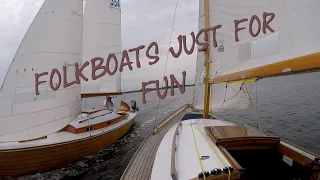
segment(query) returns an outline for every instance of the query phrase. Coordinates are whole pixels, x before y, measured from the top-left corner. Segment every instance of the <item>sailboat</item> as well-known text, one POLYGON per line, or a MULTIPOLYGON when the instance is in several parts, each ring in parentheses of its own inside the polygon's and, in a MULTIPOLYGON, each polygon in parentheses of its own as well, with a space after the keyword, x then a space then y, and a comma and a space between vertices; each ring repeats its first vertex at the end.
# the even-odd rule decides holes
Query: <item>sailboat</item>
POLYGON ((113 77, 106 77, 96 85, 90 82, 76 84, 53 91, 51 86, 55 87, 75 80, 75 63, 81 64, 83 59, 102 56, 109 52, 118 53, 121 49, 121 26, 120 22, 121 14, 119 5, 116 6, 105 1, 87 1, 83 13, 83 0, 46 0, 35 17, 20 45, 10 66, 0 90, 0 177, 15 176, 47 170, 71 163, 105 148, 109 146, 123 136, 129 130, 133 123, 137 113, 126 111, 113 112, 106 109, 97 109, 85 107, 81 111, 81 97, 89 97, 106 96, 116 94, 121 95, 121 77, 119 73, 113 77), (35 74, 50 70, 55 69, 55 73, 64 71, 64 83, 56 74, 50 81, 48 76, 42 76, 42 81, 47 81, 38 85, 39 95, 35 94, 35 74))
POLYGON ((211 45, 202 51, 199 47, 193 104, 184 106, 167 118, 155 128, 154 132, 147 137, 134 155, 120 179, 182 180, 189 179, 196 180, 255 179, 307 179, 318 180, 320 176, 320 162, 319 155, 315 154, 281 138, 263 131, 258 120, 256 127, 245 125, 239 125, 216 116, 215 112, 222 110, 245 110, 251 106, 251 97, 253 85, 260 79, 299 73, 310 72, 320 69, 320 35, 315 29, 320 29, 320 21, 316 19, 320 14, 320 1, 273 1, 267 0, 243 1, 226 0, 222 1, 212 0, 199 0, 199 31, 205 29, 216 27, 216 34, 208 33, 206 40, 203 32, 201 40, 205 40, 211 45), (143 156, 147 151, 148 157, 143 156))

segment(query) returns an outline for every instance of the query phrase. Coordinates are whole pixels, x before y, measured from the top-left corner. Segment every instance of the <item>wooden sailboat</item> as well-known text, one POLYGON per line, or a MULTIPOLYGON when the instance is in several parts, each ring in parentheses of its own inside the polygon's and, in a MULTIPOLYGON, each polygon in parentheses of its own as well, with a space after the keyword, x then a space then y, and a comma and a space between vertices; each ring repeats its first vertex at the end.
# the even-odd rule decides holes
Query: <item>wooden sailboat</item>
POLYGON ((120 74, 105 79, 96 86, 91 82, 86 83, 82 89, 80 84, 75 84, 71 86, 54 91, 49 88, 61 83, 61 79, 55 75, 51 81, 40 84, 38 88, 40 93, 36 95, 34 91, 34 74, 56 68, 63 73, 63 66, 67 69, 66 76, 67 82, 73 82, 75 71, 71 64, 81 63, 83 58, 92 58, 92 56, 103 56, 107 53, 121 51, 120 10, 112 7, 105 1, 87 1, 83 16, 83 0, 46 0, 43 4, 26 34, 11 64, 0 91, 0 177, 15 176, 52 169, 75 161, 109 146, 125 134, 132 125, 137 113, 126 111, 116 113, 105 109, 91 109, 87 107, 81 112, 81 97, 103 96, 116 94, 120 94, 120 74), (102 48, 108 46, 112 48, 102 48))
MULTIPOLYGON (((150 134, 135 154, 122 176, 121 180, 134 179, 170 180, 201 179, 213 180, 224 179, 307 179, 318 180, 320 176, 320 162, 319 155, 315 154, 273 135, 262 131, 258 122, 257 128, 249 126, 236 124, 214 116, 209 116, 209 112, 217 112, 223 108, 232 110, 249 108, 250 104, 250 83, 256 83, 257 79, 311 71, 320 69, 320 35, 314 29, 320 29, 320 23, 316 19, 320 14, 320 3, 315 1, 271 1, 267 0, 241 1, 226 0, 222 1, 200 0, 199 5, 199 29, 206 29, 219 24, 223 24, 221 28, 217 30, 216 35, 217 47, 210 41, 210 47, 203 52, 198 53, 194 101, 192 106, 185 106, 162 122, 154 131, 154 135, 150 134), (150 152, 148 157, 142 156, 146 152, 150 152)), ((208 40, 214 39, 210 33, 208 40)))

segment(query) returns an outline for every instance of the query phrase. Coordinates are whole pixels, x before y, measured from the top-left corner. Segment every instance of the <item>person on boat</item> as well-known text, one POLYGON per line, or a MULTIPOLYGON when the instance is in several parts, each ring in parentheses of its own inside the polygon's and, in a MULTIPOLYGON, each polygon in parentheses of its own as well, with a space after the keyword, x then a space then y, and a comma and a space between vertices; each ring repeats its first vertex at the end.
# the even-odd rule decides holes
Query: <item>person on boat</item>
POLYGON ((105 105, 106 108, 110 111, 114 111, 114 103, 112 102, 112 98, 108 96, 106 96, 105 105))
POLYGON ((139 109, 136 104, 136 102, 137 101, 133 100, 131 102, 131 107, 133 112, 139 111, 139 109))

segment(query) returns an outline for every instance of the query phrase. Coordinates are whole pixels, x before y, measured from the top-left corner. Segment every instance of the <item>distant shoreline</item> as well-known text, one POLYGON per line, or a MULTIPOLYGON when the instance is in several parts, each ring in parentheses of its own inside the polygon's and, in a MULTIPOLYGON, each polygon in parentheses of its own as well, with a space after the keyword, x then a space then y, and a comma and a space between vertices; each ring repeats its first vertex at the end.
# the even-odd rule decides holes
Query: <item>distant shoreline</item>
MULTIPOLYGON (((123 94, 127 94, 131 93, 142 92, 142 89, 138 90, 135 90, 123 92, 123 94)), ((191 87, 196 85, 194 84, 188 84, 190 85, 185 85, 185 87, 191 87)), ((146 88, 146 90, 150 90, 153 91, 157 89, 155 88, 146 88)), ((162 88, 158 88, 160 89, 164 89, 166 87, 160 87, 162 88)), ((172 87, 170 86, 168 86, 168 89, 172 87)), ((177 86, 174 86, 174 88, 177 88, 177 86)))

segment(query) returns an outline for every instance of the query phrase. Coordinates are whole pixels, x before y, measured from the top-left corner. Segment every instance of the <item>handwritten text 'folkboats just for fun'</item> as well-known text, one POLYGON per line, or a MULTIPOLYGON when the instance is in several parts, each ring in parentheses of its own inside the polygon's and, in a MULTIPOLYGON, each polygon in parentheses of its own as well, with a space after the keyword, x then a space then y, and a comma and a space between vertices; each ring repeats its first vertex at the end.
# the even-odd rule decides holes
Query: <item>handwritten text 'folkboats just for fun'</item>
MULTIPOLYGON (((90 62, 86 61, 80 66, 78 63, 75 63, 75 80, 71 82, 67 82, 67 67, 63 65, 63 77, 58 69, 55 68, 51 70, 49 82, 50 86, 53 91, 57 91, 61 85, 65 88, 76 84, 80 84, 80 78, 87 82, 88 79, 82 72, 85 68, 91 64, 91 76, 92 80, 96 80, 106 75, 112 76, 119 70, 121 73, 127 65, 128 70, 133 70, 132 63, 129 58, 129 53, 135 53, 136 57, 136 67, 139 68, 141 67, 139 56, 140 56, 140 51, 147 46, 142 45, 128 50, 123 50, 120 65, 115 53, 110 53, 106 60, 102 57, 96 57, 90 60, 90 62), (111 70, 109 65, 112 60, 113 62, 114 66, 111 70), (52 82, 55 75, 57 78, 57 82, 52 82), (97 70, 99 73, 95 74, 97 70)), ((211 32, 212 43, 214 47, 217 47, 216 33, 223 25, 217 25, 210 28, 200 30, 195 36, 194 31, 190 33, 192 40, 191 47, 188 49, 185 35, 178 35, 179 48, 176 52, 172 46, 169 51, 174 58, 178 58, 181 54, 183 49, 188 56, 194 52, 195 44, 197 44, 199 53, 205 51, 209 46, 209 35, 211 32)), ((262 23, 258 16, 254 15, 251 17, 249 25, 249 32, 252 37, 257 37, 262 29, 263 34, 266 34, 267 29, 271 32, 275 32, 269 25, 275 17, 275 13, 268 13, 264 12, 262 23), (258 28, 253 28, 254 21, 258 28)), ((159 53, 159 47, 156 42, 152 42, 147 48, 146 53, 146 57, 150 59, 149 65, 155 65, 160 59, 158 55, 159 53)), ((151 90, 146 90, 146 86, 155 83, 157 92, 159 98, 164 99, 167 93, 167 87, 162 95, 159 91, 159 81, 142 82, 142 99, 143 103, 146 103, 145 94, 151 90)), ((186 73, 184 70, 183 75, 183 83, 179 84, 174 75, 170 75, 171 83, 171 95, 174 96, 173 88, 176 84, 182 94, 185 90, 185 79, 186 73)), ((40 77, 48 75, 48 72, 39 73, 35 73, 35 89, 36 95, 40 95, 39 89, 39 85, 48 81, 40 80, 40 77)), ((249 20, 245 18, 243 19, 234 21, 235 29, 235 41, 239 42, 238 32, 247 28, 245 27, 239 27, 240 24, 249 20)), ((163 78, 168 86, 167 77, 163 78)))

